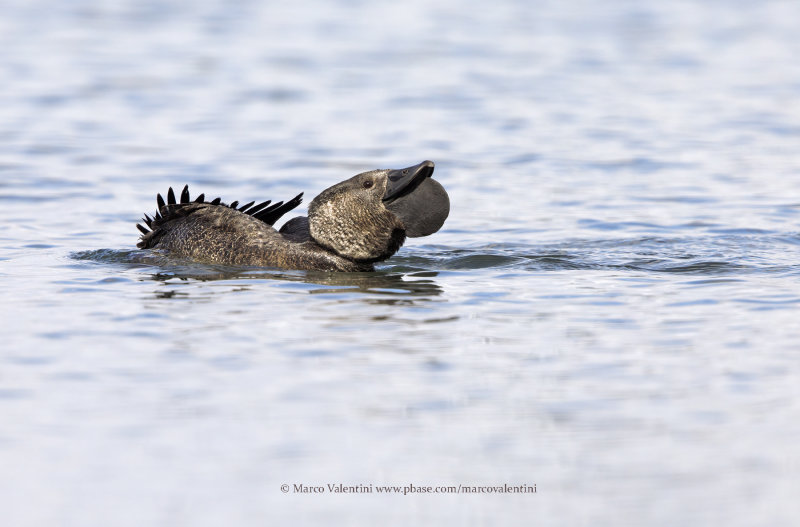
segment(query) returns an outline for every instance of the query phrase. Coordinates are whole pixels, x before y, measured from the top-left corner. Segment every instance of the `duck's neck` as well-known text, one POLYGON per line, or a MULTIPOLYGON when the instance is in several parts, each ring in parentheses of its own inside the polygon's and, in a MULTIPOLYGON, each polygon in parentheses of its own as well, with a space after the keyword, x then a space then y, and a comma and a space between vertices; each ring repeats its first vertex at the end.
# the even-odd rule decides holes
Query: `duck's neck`
POLYGON ((294 241, 286 239, 287 248, 283 256, 286 263, 286 268, 327 271, 358 272, 365 272, 374 271, 374 266, 370 263, 359 263, 343 257, 321 246, 312 240, 304 241, 294 241))
MULTIPOLYGON (((301 216, 292 219, 282 226, 279 232, 289 246, 287 253, 291 255, 296 255, 304 264, 313 259, 315 269, 326 269, 349 272, 374 271, 373 262, 358 262, 344 257, 331 250, 324 247, 316 242, 311 236, 308 217, 301 216)), ((387 258, 379 258, 382 260, 387 258)))

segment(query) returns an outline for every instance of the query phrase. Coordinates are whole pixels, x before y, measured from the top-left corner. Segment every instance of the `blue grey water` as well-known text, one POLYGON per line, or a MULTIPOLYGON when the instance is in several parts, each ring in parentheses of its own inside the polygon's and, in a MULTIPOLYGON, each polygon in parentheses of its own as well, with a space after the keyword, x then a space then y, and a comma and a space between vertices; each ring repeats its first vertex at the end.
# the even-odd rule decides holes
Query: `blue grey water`
POLYGON ((0 376, 0 509, 8 526, 291 525, 798 525, 800 511, 800 4, 793 1, 422 1, 194 2, 4 0, 0 25, 0 274, 2 284, 0 376), (411 241, 373 275, 226 268, 150 260, 135 249, 136 223, 170 185, 239 201, 308 197, 362 170, 408 166, 430 158, 452 201, 452 214, 440 233, 411 241), (293 485, 536 485, 537 494, 300 494, 293 485))

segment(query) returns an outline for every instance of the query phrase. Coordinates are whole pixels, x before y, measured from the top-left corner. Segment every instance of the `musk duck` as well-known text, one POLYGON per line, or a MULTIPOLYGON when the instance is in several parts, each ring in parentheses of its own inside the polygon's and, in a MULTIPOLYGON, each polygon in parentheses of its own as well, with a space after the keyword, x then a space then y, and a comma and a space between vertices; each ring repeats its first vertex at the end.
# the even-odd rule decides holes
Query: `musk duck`
POLYGON ((241 206, 235 201, 229 204, 222 203, 220 197, 206 202, 203 194, 191 201, 187 184, 178 200, 170 187, 166 202, 159 193, 157 197, 158 208, 153 218, 146 214, 143 220, 146 226, 136 224, 142 235, 137 246, 142 249, 154 249, 176 257, 214 264, 273 267, 287 269, 354 272, 374 270, 374 264, 390 257, 402 246, 406 238, 427 236, 439 230, 449 214, 449 198, 443 187, 431 177, 435 167, 431 160, 400 170, 379 169, 361 173, 326 189, 311 201, 307 216, 295 217, 276 230, 273 226, 278 219, 301 203, 302 193, 286 202, 251 202, 241 206))

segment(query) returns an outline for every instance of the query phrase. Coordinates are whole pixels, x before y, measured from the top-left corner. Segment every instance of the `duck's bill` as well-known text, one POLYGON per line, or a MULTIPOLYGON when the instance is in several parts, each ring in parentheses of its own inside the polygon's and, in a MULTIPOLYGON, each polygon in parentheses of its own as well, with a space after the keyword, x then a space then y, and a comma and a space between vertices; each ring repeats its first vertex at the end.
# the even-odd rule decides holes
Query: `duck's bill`
POLYGON ((431 177, 435 164, 431 161, 425 161, 417 165, 403 169, 389 171, 386 190, 383 198, 386 208, 401 218, 406 227, 406 236, 411 237, 420 237, 429 235, 438 231, 441 227, 449 214, 449 198, 443 187, 431 177))
POLYGON ((396 199, 412 191, 423 180, 430 177, 433 173, 435 165, 432 161, 424 161, 420 164, 402 169, 394 170, 389 170, 387 176, 388 180, 383 200, 388 201, 396 199))

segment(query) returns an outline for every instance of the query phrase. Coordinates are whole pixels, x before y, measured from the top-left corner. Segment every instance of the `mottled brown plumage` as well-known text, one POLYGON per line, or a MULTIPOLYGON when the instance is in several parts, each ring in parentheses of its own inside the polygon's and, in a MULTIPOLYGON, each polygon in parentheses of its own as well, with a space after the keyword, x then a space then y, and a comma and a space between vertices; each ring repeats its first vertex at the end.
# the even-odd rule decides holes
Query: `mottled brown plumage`
POLYGON ((300 204, 302 194, 285 203, 272 204, 268 201, 255 206, 253 201, 237 209, 238 201, 226 206, 219 198, 207 203, 202 195, 192 203, 187 186, 182 190, 179 203, 170 187, 166 203, 161 196, 157 196, 158 209, 154 218, 145 215, 144 221, 149 229, 137 224, 142 234, 138 248, 163 250, 170 255, 208 263, 332 271, 372 271, 374 263, 389 258, 402 246, 408 232, 413 236, 427 235, 439 229, 449 213, 449 201, 443 187, 430 178, 434 164, 428 161, 404 170, 378 170, 362 173, 325 190, 311 202, 308 217, 292 218, 279 232, 272 226, 280 217, 300 204))

